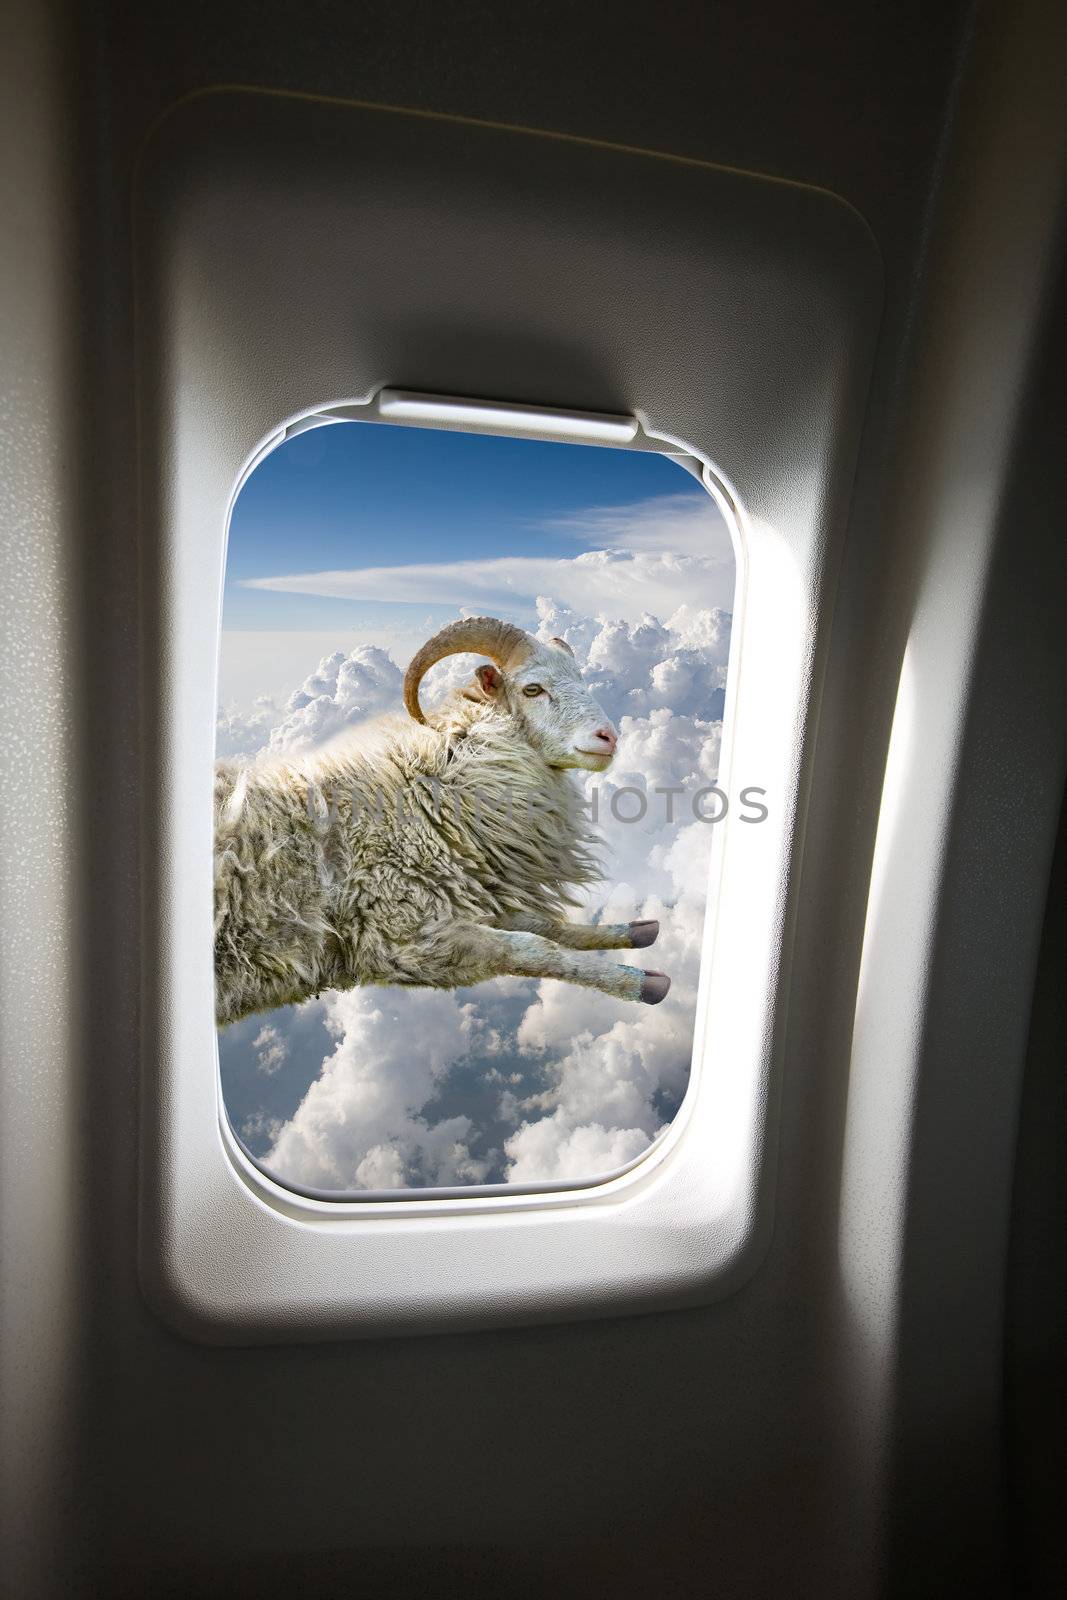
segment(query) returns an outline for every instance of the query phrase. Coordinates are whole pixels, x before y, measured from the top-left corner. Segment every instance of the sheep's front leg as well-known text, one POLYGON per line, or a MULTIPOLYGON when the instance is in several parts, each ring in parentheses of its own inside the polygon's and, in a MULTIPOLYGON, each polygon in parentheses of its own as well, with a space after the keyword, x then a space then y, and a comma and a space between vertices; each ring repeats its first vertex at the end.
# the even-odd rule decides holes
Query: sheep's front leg
POLYGON ((665 997, 670 987, 670 979, 662 973, 623 966, 606 960, 591 951, 568 949, 536 933, 468 925, 454 927, 451 935, 463 951, 460 966, 467 971, 474 967, 476 972, 457 981, 467 983, 497 976, 519 976, 557 979, 595 988, 621 999, 656 1004, 665 997))
POLYGON ((495 925, 499 928, 511 931, 535 933, 564 947, 579 950, 646 948, 656 941, 659 931, 659 922, 651 919, 618 924, 577 924, 534 913, 502 916, 495 925))

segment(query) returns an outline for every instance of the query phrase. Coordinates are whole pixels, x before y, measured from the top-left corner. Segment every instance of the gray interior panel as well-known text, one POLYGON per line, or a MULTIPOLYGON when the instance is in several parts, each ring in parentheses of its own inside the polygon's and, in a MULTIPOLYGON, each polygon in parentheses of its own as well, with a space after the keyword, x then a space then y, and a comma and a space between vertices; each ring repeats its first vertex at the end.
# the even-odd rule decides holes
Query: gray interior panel
MULTIPOLYGON (((1053 1295, 1061 1029, 1055 1000, 1062 890, 1048 885, 1065 769, 1062 366, 1049 356, 1064 304, 1064 17, 1052 0, 893 7, 616 6, 436 7, 380 0, 344 6, 8 0, 2 58, 3 619, 0 1393, 5 1582, 16 1596, 489 1595, 957 1596, 1059 1592, 1053 1295), (286 1340, 272 1313, 271 1342, 211 1346, 178 1333, 145 1302, 139 1263, 159 1239, 156 1177, 182 1158, 142 1131, 167 1127, 169 1050, 186 1016, 163 996, 168 953, 159 895, 180 775, 169 765, 179 454, 191 418, 206 502, 227 494, 246 454, 289 414, 386 384, 610 411, 642 406, 681 430, 699 415, 754 516, 790 520, 805 497, 814 628, 798 740, 797 819, 769 1035, 779 1090, 759 1160, 773 1225, 729 1294, 687 1307, 393 1338, 286 1340), (440 121, 368 109, 367 101, 470 120, 440 121)), ((222 572, 216 520, 184 524, 208 585, 222 572)), ((214 623, 192 677, 210 729, 214 623)), ((203 1229, 227 1231, 206 1195, 203 1229)))

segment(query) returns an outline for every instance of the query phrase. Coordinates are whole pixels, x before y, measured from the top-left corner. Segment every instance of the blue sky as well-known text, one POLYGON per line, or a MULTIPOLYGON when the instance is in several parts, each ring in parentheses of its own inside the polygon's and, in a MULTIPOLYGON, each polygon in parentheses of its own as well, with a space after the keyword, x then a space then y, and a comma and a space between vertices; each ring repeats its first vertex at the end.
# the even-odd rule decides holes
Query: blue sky
POLYGON ((426 605, 245 588, 244 581, 318 570, 511 556, 572 557, 585 540, 574 524, 585 513, 643 502, 662 495, 683 496, 707 507, 703 489, 674 463, 655 453, 587 447, 359 423, 334 425, 307 432, 281 446, 258 467, 239 496, 231 521, 225 597, 225 626, 229 630, 353 628, 363 623, 425 616, 426 605))

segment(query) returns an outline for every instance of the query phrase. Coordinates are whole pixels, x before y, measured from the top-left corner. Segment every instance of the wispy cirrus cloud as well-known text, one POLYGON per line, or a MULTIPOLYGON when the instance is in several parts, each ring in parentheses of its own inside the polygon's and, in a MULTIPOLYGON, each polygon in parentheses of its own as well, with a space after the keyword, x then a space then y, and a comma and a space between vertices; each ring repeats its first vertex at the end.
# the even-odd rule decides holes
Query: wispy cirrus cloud
POLYGON ((549 520, 542 525, 556 532, 569 534, 592 547, 606 547, 628 551, 669 551, 679 554, 697 555, 713 563, 725 563, 732 568, 734 557, 729 531, 716 505, 705 492, 690 492, 651 497, 631 504, 591 507, 564 517, 549 520))
MULTIPOLYGON (((674 978, 669 1005, 632 1008, 594 990, 548 980, 500 979, 466 991, 372 988, 344 991, 258 1019, 245 1048, 253 1057, 239 1125, 278 1179, 337 1190, 491 1182, 531 1183, 591 1178, 638 1156, 670 1121, 688 1080, 700 967, 712 830, 680 800, 670 822, 664 806, 649 803, 638 821, 623 823, 611 802, 620 790, 652 797, 669 789, 690 795, 716 779, 721 724, 708 708, 725 677, 731 618, 719 612, 682 606, 665 621, 648 614, 637 624, 594 620, 542 599, 538 632, 567 637, 585 674, 621 722, 619 750, 610 773, 575 777, 590 799, 595 788, 610 874, 587 890, 581 920, 656 917, 662 928, 651 962, 674 978), (298 1085, 295 1096, 285 1099, 287 1073, 298 1085), (282 1072, 270 1069, 291 1042, 282 1072), (319 1060, 306 1069, 317 1040, 319 1060)), ((271 730, 257 710, 245 747, 258 738, 264 750, 297 750, 399 692, 400 670, 378 649, 327 656, 292 696, 271 730)))
POLYGON ((702 556, 642 550, 589 550, 571 559, 512 557, 450 563, 428 563, 296 574, 244 580, 248 587, 337 598, 430 604, 534 618, 537 595, 550 594, 557 601, 588 615, 605 615, 636 624, 647 611, 669 616, 697 589, 706 605, 731 609, 734 581, 733 564, 702 556))
POLYGON ((545 532, 566 532, 589 547, 576 556, 488 555, 484 559, 324 570, 245 579, 242 586, 263 591, 309 595, 324 598, 442 606, 507 613, 520 619, 535 616, 537 595, 551 595, 554 600, 586 614, 636 622, 648 611, 667 616, 692 597, 695 585, 704 605, 731 609, 734 581, 734 557, 729 534, 713 502, 705 495, 677 493, 622 506, 599 507, 544 524, 545 532))

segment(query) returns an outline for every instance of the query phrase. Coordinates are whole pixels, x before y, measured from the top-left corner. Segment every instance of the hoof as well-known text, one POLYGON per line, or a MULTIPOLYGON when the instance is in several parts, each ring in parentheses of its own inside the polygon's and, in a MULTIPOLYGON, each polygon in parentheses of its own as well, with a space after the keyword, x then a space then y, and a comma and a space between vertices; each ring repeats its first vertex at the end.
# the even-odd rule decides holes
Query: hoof
POLYGON ((671 979, 663 973, 654 971, 645 971, 640 991, 640 1001, 651 1005, 659 1003, 665 998, 671 986, 671 979))
POLYGON ((652 945, 658 936, 660 923, 656 920, 643 920, 641 921, 631 921, 629 925, 631 948, 642 948, 652 945))

